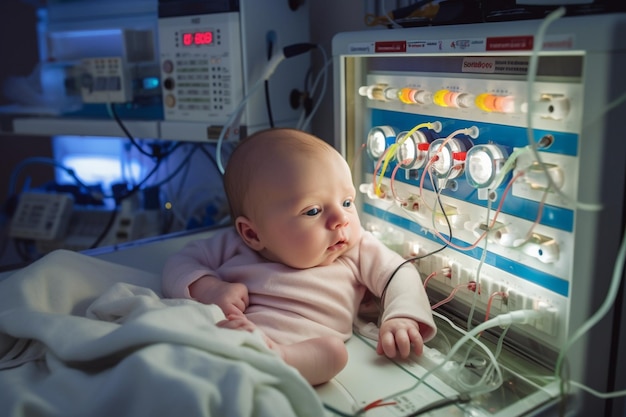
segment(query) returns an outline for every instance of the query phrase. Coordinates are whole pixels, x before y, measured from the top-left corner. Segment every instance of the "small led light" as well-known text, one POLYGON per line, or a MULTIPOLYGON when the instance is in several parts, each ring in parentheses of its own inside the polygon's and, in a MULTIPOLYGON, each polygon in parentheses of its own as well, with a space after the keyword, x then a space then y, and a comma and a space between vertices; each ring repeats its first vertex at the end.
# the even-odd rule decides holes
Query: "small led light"
POLYGON ((476 106, 481 110, 488 112, 493 112, 495 108, 494 104, 495 98, 494 94, 486 93, 482 93, 476 97, 475 102, 476 106))
POLYGON ((388 146, 394 142, 396 137, 395 129, 390 126, 377 126, 370 130, 367 137, 367 152, 374 160, 378 160, 384 153, 388 146))
POLYGON ((502 179, 498 177, 508 157, 508 152, 500 146, 493 144, 482 144, 473 146, 467 153, 466 170, 466 176, 469 184, 475 188, 487 188, 494 189, 498 187, 502 179))
POLYGON ((400 89, 398 93, 398 97, 401 102, 407 104, 413 104, 415 103, 414 94, 415 94, 417 90, 413 88, 412 88, 407 87, 400 89))
POLYGON ((515 97, 507 95, 506 96, 496 95, 489 93, 484 93, 479 95, 475 99, 475 103, 478 108, 486 112, 509 113, 513 113, 515 110, 515 97))
POLYGON ((446 94, 450 93, 450 91, 446 89, 442 89, 435 92, 433 96, 433 102, 437 105, 441 107, 448 107, 448 105, 446 102, 445 98, 446 94))

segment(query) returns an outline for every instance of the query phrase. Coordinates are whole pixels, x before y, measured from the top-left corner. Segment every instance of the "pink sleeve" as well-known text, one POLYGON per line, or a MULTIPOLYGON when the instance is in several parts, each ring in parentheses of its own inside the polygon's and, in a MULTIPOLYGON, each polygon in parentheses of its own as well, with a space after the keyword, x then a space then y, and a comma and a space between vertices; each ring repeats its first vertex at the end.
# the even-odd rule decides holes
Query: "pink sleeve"
POLYGON ((394 273, 395 269, 405 260, 398 254, 390 249, 368 232, 364 232, 363 242, 361 246, 360 261, 363 282, 376 296, 380 297, 387 282, 391 279, 387 287, 384 302, 384 309, 382 315, 382 321, 399 317, 410 318, 420 323, 421 332, 424 341, 432 339, 436 333, 436 329, 429 301, 423 285, 419 271, 410 263, 405 264, 394 273))
POLYGON ((394 275, 386 291, 384 302, 384 309, 381 320, 383 322, 391 318, 403 317, 412 319, 420 323, 420 332, 424 341, 428 341, 434 337, 436 333, 436 326, 433 319, 431 307, 429 301, 418 272, 413 265, 410 263, 401 267, 394 275))
POLYGON ((191 298, 188 287, 199 278, 208 275, 218 277, 216 270, 230 257, 235 253, 240 246, 241 241, 235 230, 230 228, 219 231, 207 238, 190 242, 182 249, 169 257, 166 262, 162 274, 162 289, 164 296, 171 298, 191 298))

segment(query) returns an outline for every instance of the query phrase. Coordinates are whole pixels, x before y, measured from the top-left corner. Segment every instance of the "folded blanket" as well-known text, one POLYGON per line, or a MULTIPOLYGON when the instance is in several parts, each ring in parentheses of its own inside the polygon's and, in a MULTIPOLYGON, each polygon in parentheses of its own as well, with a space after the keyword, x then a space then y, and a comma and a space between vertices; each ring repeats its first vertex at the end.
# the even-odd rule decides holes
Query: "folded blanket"
POLYGON ((4 416, 187 416, 324 416, 323 407, 315 392, 301 376, 267 348, 259 334, 218 328, 214 324, 224 317, 218 306, 206 305, 190 300, 169 300, 160 298, 159 276, 67 251, 57 251, 0 282, 0 413, 4 416))

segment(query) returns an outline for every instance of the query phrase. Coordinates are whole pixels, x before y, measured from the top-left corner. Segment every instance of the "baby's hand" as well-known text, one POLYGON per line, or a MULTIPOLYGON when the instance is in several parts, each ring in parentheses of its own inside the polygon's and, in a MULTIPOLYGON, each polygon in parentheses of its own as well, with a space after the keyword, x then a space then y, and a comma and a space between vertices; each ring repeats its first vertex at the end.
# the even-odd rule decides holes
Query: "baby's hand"
POLYGON ((407 358, 411 352, 411 345, 413 348, 413 352, 420 356, 423 351, 423 340, 419 330, 419 325, 416 321, 406 318, 392 318, 382 323, 379 330, 379 337, 376 351, 380 355, 384 354, 390 358, 394 358, 399 353, 400 358, 407 358))
POLYGON ((238 283, 229 283, 221 281, 213 277, 206 276, 199 279, 190 286, 189 290, 193 298, 205 304, 215 304, 219 306, 226 316, 233 314, 240 314, 244 313, 249 303, 248 294, 248 290, 245 285, 238 283))
POLYGON ((216 325, 221 328, 225 328, 235 330, 244 330, 249 332, 253 332, 257 327, 242 313, 235 313, 227 315, 226 319, 219 322, 216 325))

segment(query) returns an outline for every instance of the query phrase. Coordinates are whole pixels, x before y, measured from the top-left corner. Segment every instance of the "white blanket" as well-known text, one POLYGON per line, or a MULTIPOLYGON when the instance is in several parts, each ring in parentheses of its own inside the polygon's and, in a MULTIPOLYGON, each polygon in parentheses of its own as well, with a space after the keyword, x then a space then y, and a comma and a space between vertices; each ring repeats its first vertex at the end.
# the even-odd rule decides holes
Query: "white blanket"
POLYGON ((7 417, 28 416, 90 417, 105 416, 191 416, 237 417, 242 416, 324 416, 323 406, 315 392, 302 377, 265 346, 259 334, 218 328, 214 324, 224 317, 219 308, 187 300, 160 299, 160 278, 153 274, 67 251, 57 251, 12 275, 0 283, 0 415, 7 417))

